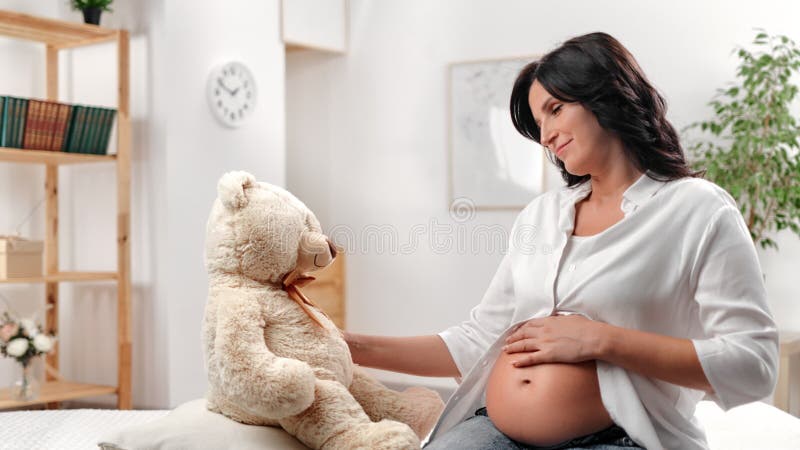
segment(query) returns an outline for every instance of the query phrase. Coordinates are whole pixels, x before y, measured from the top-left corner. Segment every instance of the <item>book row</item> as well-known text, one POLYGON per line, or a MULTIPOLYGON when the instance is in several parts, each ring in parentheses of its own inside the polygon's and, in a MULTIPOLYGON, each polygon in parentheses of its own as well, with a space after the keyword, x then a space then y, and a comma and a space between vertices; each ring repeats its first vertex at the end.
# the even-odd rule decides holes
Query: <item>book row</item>
POLYGON ((56 102, 7 96, 0 96, 0 147, 94 154, 106 154, 116 114, 116 109, 93 106, 75 105, 56 102))

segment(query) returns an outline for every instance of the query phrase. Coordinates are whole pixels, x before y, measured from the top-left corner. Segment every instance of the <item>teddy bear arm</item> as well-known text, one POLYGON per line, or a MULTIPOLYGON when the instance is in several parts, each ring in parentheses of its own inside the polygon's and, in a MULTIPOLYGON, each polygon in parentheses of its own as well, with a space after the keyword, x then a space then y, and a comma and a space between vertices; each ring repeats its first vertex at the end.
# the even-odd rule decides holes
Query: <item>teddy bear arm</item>
POLYGON ((259 311, 252 303, 242 302, 233 306, 230 301, 224 311, 219 311, 216 330, 215 351, 218 359, 217 366, 223 386, 218 387, 228 399, 235 402, 253 414, 272 419, 277 419, 300 413, 312 404, 314 397, 315 374, 307 363, 289 358, 278 357, 269 350, 264 341, 264 322, 259 315, 259 311))

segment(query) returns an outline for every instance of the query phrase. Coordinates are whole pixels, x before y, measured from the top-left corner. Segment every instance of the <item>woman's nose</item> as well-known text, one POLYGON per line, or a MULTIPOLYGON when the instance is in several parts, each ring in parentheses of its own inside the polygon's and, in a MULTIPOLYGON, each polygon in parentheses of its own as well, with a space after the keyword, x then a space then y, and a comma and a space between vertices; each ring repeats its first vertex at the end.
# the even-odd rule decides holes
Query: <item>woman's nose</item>
POLYGON ((551 132, 549 128, 541 127, 541 142, 544 147, 551 151, 556 151, 553 147, 557 133, 551 132))

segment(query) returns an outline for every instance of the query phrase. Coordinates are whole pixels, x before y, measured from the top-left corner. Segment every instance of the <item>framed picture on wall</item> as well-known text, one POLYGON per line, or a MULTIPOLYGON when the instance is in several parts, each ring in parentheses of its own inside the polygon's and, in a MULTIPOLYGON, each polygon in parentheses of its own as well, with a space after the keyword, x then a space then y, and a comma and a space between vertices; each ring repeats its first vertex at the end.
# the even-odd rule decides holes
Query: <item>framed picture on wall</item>
POLYGON ((466 202, 476 209, 520 209, 526 205, 536 196, 543 192, 546 156, 542 146, 521 136, 514 127, 510 117, 509 106, 511 91, 517 75, 524 66, 538 57, 537 56, 452 63, 448 69, 449 93, 448 105, 449 111, 449 205, 466 202))

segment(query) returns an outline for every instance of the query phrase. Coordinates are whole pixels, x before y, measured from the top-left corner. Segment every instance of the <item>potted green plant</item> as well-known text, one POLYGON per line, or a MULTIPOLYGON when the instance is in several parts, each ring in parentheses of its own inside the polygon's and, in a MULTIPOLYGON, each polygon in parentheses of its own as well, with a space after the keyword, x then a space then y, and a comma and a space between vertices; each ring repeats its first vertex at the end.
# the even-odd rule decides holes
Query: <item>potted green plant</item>
POLYGON ((112 9, 109 7, 114 0, 70 0, 70 4, 74 10, 82 10, 84 17, 84 23, 98 25, 100 24, 100 18, 102 11, 112 12, 112 9))
POLYGON ((734 49, 740 61, 737 70, 737 82, 718 90, 709 105, 713 107, 716 116, 710 120, 692 123, 682 131, 700 128, 704 135, 687 147, 694 160, 695 169, 706 170, 706 178, 728 191, 737 202, 753 240, 764 249, 771 247, 777 250, 779 246, 769 237, 771 232, 789 228, 800 237, 800 128, 790 109, 799 88, 790 82, 791 76, 800 72, 800 51, 792 40, 785 36, 770 36, 761 29, 756 29, 758 33, 753 42, 755 48, 752 52, 740 46, 734 49))

